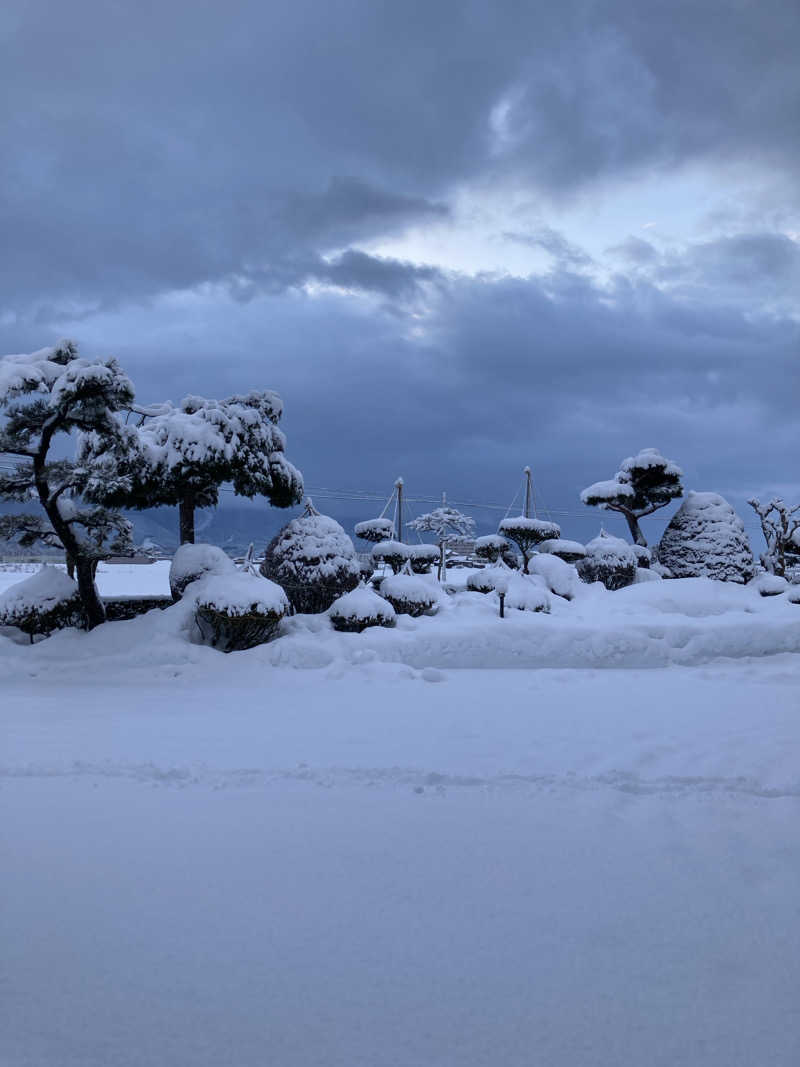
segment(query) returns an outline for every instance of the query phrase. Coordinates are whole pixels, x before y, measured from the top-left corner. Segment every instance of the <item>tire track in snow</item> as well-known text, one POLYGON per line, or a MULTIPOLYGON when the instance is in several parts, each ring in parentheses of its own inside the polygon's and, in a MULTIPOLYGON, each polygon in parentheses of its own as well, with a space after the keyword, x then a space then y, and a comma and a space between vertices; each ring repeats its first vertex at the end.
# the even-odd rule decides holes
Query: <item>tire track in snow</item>
POLYGON ((477 789, 487 792, 529 793, 543 790, 594 791, 606 789, 631 795, 646 796, 658 795, 691 796, 715 794, 746 796, 765 799, 800 798, 800 781, 777 786, 768 786, 745 776, 664 776, 649 778, 621 770, 591 776, 510 773, 487 776, 460 775, 398 767, 358 768, 337 767, 321 768, 300 764, 293 768, 272 770, 256 768, 218 769, 199 764, 182 767, 162 767, 152 762, 128 763, 75 761, 69 764, 55 765, 30 764, 17 767, 0 767, 0 780, 60 778, 69 779, 113 779, 170 788, 203 788, 212 790, 271 787, 288 783, 304 784, 324 788, 409 788, 418 794, 477 789))

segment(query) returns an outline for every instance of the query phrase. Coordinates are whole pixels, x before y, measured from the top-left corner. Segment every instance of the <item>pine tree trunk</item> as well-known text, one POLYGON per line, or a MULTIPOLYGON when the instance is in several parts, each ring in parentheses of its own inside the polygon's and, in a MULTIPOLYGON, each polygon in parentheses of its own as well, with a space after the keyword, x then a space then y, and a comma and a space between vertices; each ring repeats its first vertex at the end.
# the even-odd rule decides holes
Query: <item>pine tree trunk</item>
POLYGON ((195 508, 193 496, 186 496, 180 500, 179 507, 179 530, 180 544, 190 543, 195 544, 195 538, 194 513, 195 508))
POLYGON ((446 577, 445 543, 441 542, 439 546, 440 550, 440 557, 438 571, 438 579, 441 583, 446 577))
POLYGON ((625 511, 624 514, 629 527, 629 530, 634 544, 647 548, 647 542, 641 530, 636 516, 632 512, 625 511))
POLYGON ((99 597, 94 580, 94 572, 96 568, 96 561, 79 556, 76 561, 76 577, 82 603, 86 612, 88 628, 92 629, 96 626, 106 621, 105 609, 99 597))

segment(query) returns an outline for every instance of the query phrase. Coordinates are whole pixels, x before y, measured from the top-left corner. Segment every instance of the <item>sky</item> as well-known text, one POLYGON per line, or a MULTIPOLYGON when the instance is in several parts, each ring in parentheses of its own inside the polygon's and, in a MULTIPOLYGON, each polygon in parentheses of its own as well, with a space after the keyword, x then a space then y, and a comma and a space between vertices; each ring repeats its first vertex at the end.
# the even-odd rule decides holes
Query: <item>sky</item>
POLYGON ((271 388, 283 395, 289 455, 309 485, 387 492, 400 474, 413 495, 510 504, 530 463, 539 503, 561 519, 564 535, 586 535, 604 519, 577 500, 583 486, 613 476, 623 458, 653 445, 682 466, 687 488, 723 492, 740 510, 751 493, 800 498, 797 404, 800 393, 800 7, 782 0, 641 0, 322 2, 12 0, 0 9, 0 353, 25 352, 72 336, 86 356, 115 355, 131 376, 142 402, 271 388))

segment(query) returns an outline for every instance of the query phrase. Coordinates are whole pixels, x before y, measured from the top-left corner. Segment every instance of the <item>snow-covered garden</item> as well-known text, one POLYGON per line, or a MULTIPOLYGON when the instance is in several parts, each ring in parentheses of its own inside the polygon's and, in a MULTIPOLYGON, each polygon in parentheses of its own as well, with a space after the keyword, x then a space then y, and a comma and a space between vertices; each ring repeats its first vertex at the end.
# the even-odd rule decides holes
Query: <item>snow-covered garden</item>
POLYGON ((615 478, 588 487, 584 503, 625 515, 633 544, 602 531, 585 545, 525 509, 472 543, 471 566, 448 567, 449 550, 472 535, 472 520, 446 504, 412 520, 367 518, 352 531, 371 551, 360 556, 349 533, 311 504, 239 567, 217 546, 190 543, 192 509, 227 480, 282 507, 302 497, 302 476, 284 457, 280 398, 270 393, 137 410, 129 382, 113 362, 91 364, 66 347, 0 362, 7 414, 0 449, 20 460, 0 484, 5 497, 40 508, 1 519, 8 539, 61 546, 66 563, 0 565, 0 679, 2 706, 2 1062, 63 1067, 390 1065, 655 1065, 793 1065, 800 1045, 796 990, 800 987, 800 585, 791 582, 798 553, 796 511, 779 501, 752 504, 764 524, 766 550, 759 560, 729 502, 714 492, 684 492, 680 467, 651 448, 623 461, 615 478), (154 501, 178 504, 185 541, 171 560, 137 565, 106 562, 131 532, 122 509, 154 501), (657 546, 648 549, 639 520, 681 498, 657 546), (79 438, 74 462, 48 456, 52 428, 79 438))

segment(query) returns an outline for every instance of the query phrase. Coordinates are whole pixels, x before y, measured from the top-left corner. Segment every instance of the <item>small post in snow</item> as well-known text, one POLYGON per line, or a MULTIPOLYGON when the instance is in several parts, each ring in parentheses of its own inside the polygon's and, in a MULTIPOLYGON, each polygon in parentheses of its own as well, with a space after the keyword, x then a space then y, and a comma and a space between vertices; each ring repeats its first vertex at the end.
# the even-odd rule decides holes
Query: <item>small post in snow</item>
POLYGON ((502 590, 499 594, 499 598, 500 608, 499 612, 500 618, 504 618, 504 608, 505 596, 507 595, 502 590))

